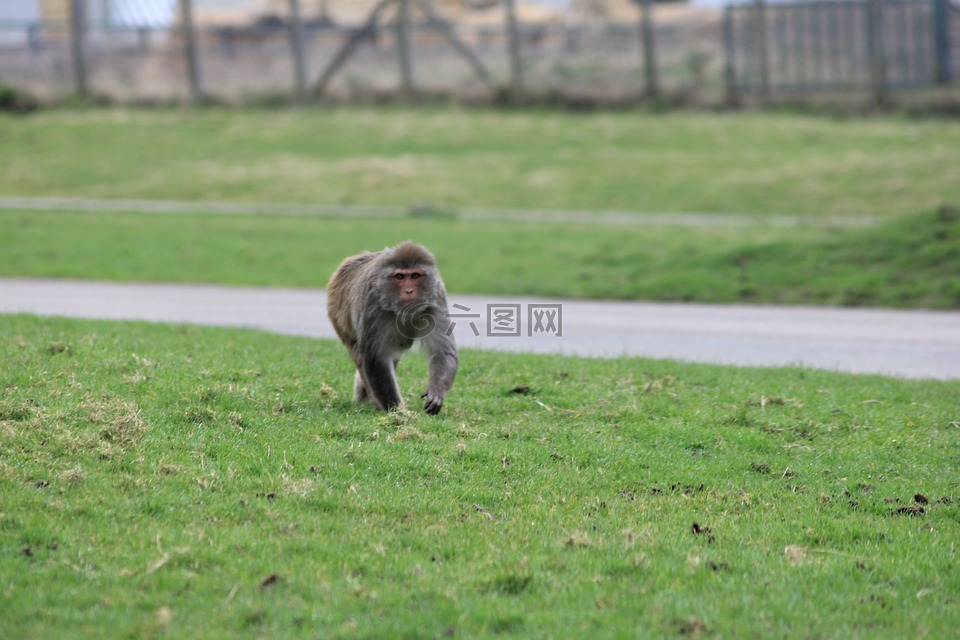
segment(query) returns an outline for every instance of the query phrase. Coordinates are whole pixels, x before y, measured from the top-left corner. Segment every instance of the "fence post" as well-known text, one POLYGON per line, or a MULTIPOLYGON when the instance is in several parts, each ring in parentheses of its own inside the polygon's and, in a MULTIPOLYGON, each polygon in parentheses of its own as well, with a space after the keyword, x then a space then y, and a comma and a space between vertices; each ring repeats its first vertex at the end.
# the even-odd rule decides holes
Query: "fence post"
POLYGON ((374 7, 361 27, 352 32, 321 74, 313 90, 313 96, 320 96, 339 70, 347 61, 362 40, 370 37, 375 31, 380 14, 390 5, 393 0, 380 0, 378 4, 374 7))
POLYGON ((651 13, 652 0, 640 0, 641 17, 640 22, 640 31, 644 64, 644 75, 645 81, 644 96, 655 99, 659 97, 659 85, 657 71, 656 51, 651 13))
POLYGON ((884 25, 883 18, 883 0, 868 0, 867 7, 867 42, 870 65, 870 83, 873 100, 878 107, 886 105, 888 98, 887 75, 885 51, 884 25))
POLYGON ((505 0, 508 42, 508 50, 510 62, 511 78, 511 91, 514 97, 518 97, 523 92, 523 79, 519 31, 516 13, 516 0, 505 0))
POLYGON ((415 0, 427 17, 446 38, 456 52, 464 58, 472 68, 477 76, 489 87, 493 84, 489 73, 482 62, 456 34, 450 24, 436 13, 428 0, 415 0))
POLYGON ((191 101, 197 101, 202 95, 198 55, 193 24, 192 5, 192 0, 179 0, 180 7, 187 67, 191 101))
POLYGON ((413 92, 413 70, 410 43, 410 19, 409 0, 398 0, 397 37, 398 53, 401 81, 401 93, 404 98, 409 98, 413 92))
POLYGON ((760 94, 763 101, 767 101, 770 96, 769 59, 769 54, 767 32, 766 9, 765 0, 754 0, 755 34, 757 40, 759 72, 760 94))
POLYGON ((723 11, 723 34, 725 57, 724 67, 725 101, 728 106, 735 106, 738 102, 738 98, 736 86, 735 53, 734 24, 734 18, 733 14, 735 7, 732 5, 726 5, 723 11))
POLYGON ((27 26, 27 35, 30 51, 33 53, 40 52, 42 39, 40 23, 32 23, 27 26))
POLYGON ((304 51, 301 28, 300 5, 298 0, 288 0, 290 16, 289 20, 290 38, 294 67, 296 99, 299 101, 304 101, 306 97, 306 76, 304 56, 304 51))
POLYGON ((71 0, 70 7, 70 26, 71 50, 76 93, 81 96, 88 96, 88 82, 86 62, 86 34, 87 28, 85 0, 71 0))
POLYGON ((934 42, 936 63, 935 78, 936 84, 947 85, 952 81, 951 56, 951 46, 950 11, 949 0, 933 0, 934 42))

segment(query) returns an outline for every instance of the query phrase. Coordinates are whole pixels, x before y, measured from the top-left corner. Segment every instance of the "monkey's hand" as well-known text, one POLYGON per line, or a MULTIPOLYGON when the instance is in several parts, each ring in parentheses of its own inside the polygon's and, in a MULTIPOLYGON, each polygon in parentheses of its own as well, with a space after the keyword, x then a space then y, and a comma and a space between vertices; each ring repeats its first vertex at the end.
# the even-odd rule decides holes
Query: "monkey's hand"
POLYGON ((440 393, 432 392, 429 389, 419 396, 426 399, 424 406, 424 411, 428 414, 434 415, 440 412, 444 399, 444 394, 440 393))

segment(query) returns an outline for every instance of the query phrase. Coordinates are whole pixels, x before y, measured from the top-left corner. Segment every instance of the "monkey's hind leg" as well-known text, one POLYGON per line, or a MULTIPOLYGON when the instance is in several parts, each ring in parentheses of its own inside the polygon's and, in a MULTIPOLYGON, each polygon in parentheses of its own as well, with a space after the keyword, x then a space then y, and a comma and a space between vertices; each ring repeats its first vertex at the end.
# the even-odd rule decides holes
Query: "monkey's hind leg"
POLYGON ((354 399, 356 403, 361 403, 369 401, 367 389, 362 376, 359 370, 357 370, 355 375, 354 384, 354 399))
POLYGON ((393 360, 384 360, 376 354, 372 354, 364 359, 363 375, 367 388, 368 400, 378 408, 385 411, 389 411, 395 408, 404 409, 404 405, 396 379, 393 360))

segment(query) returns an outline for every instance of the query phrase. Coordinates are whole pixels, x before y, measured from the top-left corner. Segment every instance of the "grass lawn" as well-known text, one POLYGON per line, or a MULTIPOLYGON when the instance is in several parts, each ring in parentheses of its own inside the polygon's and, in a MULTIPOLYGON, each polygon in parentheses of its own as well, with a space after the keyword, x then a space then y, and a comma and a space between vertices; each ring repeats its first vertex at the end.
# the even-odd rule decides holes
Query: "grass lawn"
POLYGON ((503 112, 448 108, 48 110, 27 116, 0 115, 0 196, 22 196, 195 201, 198 214, 138 215, 0 210, 0 274, 14 276, 301 286, 322 286, 343 256, 413 238, 428 245, 440 258, 450 290, 466 293, 536 294, 557 297, 910 307, 960 309, 960 127, 950 120, 889 117, 838 119, 777 113, 672 113, 620 112, 583 115, 542 111, 503 112), (316 218, 276 215, 210 216, 205 201, 386 205, 453 213, 449 216, 381 219, 316 218), (757 222, 743 226, 677 227, 591 224, 591 211, 745 213, 757 222), (530 223, 456 218, 457 211, 487 207, 579 210, 586 217, 579 223, 530 223), (874 226, 837 229, 832 221, 845 216, 866 217, 874 226), (798 214, 799 226, 785 228, 777 214, 798 214))
POLYGON ((955 121, 896 117, 836 119, 780 113, 620 112, 581 115, 546 111, 505 112, 443 108, 320 108, 280 110, 174 109, 140 110, 45 110, 29 116, 0 115, 0 195, 358 204, 409 205, 424 203, 455 209, 473 207, 757 214, 800 214, 814 218, 848 215, 890 217, 927 211, 945 203, 960 203, 960 128, 955 121))
MULTIPOLYGON (((459 379, 440 416, 385 416, 351 405, 351 364, 339 344, 253 332, 1 316, 0 338, 0 638, 505 637, 622 637, 945 638, 960 628, 959 519, 960 383, 921 382, 790 369, 735 369, 635 359, 608 361, 465 352, 459 379)), ((411 397, 425 377, 424 361, 414 355, 401 365, 401 384, 411 397)))
POLYGON ((206 201, 384 205, 454 212, 453 219, 339 219, 280 216, 124 216, 119 214, 0 211, 0 275, 321 287, 343 256, 413 238, 430 246, 441 260, 450 290, 468 293, 536 294, 559 297, 960 308, 960 213, 960 128, 951 120, 890 117, 838 119, 780 113, 673 113, 619 112, 582 115, 542 111, 503 112, 447 108, 48 110, 27 116, 0 115, 0 196, 22 196, 195 201, 201 215, 206 201), (748 226, 675 227, 589 224, 590 211, 746 213, 758 222, 748 226), (487 207, 580 210, 587 216, 583 223, 526 223, 456 219, 457 210, 487 207), (835 229, 830 222, 839 216, 867 217, 875 226, 835 229), (778 214, 799 214, 800 227, 786 228, 770 220, 778 214))
POLYGON ((960 211, 947 209, 891 220, 869 228, 829 229, 813 225, 788 230, 770 225, 698 228, 630 225, 546 224, 409 219, 360 220, 281 216, 161 215, 0 211, 0 275, 139 281, 184 282, 322 287, 341 259, 362 249, 376 250, 410 238, 423 242, 437 254, 449 291, 460 293, 533 294, 554 297, 910 307, 960 309, 960 211))

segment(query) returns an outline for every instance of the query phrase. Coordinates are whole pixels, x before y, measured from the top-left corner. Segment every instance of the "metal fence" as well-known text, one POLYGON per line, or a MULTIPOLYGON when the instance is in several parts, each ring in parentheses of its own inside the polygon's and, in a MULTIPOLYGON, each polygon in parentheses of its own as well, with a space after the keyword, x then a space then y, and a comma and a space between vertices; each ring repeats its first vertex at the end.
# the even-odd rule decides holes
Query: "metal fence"
POLYGON ((724 20, 726 70, 728 91, 766 94, 856 90, 871 92, 878 101, 883 101, 891 91, 950 85, 960 78, 960 9, 946 0, 815 0, 817 1, 734 6, 726 8, 724 20))
POLYGON ((180 18, 174 27, 134 27, 92 19, 84 14, 86 0, 72 0, 72 20, 0 23, 0 81, 46 98, 76 93, 108 96, 121 101, 159 101, 201 99, 298 99, 425 92, 481 99, 506 93, 625 102, 652 95, 691 101, 770 95, 781 91, 872 90, 881 98, 891 91, 922 86, 957 85, 960 72, 960 10, 948 0, 839 0, 784 4, 753 3, 712 12, 699 11, 681 15, 641 0, 633 20, 585 20, 577 22, 524 22, 508 9, 500 22, 451 21, 422 0, 381 0, 362 21, 334 24, 325 16, 299 14, 296 0, 288 0, 289 13, 246 24, 193 24, 189 0, 179 0, 180 18))

